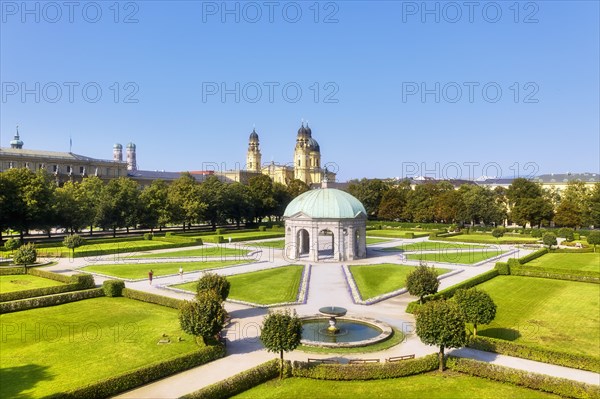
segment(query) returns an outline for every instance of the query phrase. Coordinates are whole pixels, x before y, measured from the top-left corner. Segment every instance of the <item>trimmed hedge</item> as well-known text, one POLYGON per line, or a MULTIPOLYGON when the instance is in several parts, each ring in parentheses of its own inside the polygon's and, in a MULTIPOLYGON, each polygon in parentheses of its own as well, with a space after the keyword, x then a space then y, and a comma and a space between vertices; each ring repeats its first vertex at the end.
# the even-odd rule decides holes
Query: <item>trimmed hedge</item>
POLYGON ((545 375, 510 368, 465 358, 456 358, 450 357, 447 362, 447 366, 450 370, 505 383, 508 383, 532 389, 552 393, 564 397, 580 399, 587 398, 598 398, 600 395, 600 387, 566 379, 553 377, 545 375))
POLYGON ((149 293, 128 288, 124 288, 122 291, 122 295, 127 298, 133 299, 145 302, 151 303, 168 307, 176 309, 179 309, 181 305, 184 301, 183 300, 167 297, 160 295, 149 293))
POLYGON ((36 308, 52 306, 93 298, 105 296, 102 288, 95 288, 93 289, 76 291, 27 299, 5 302, 0 303, 0 314, 13 312, 36 308))
POLYGON ((547 248, 543 248, 523 257, 519 258, 518 260, 521 265, 523 265, 546 254, 548 253, 548 249, 547 248))
MULTIPOLYGON (((435 294, 426 296, 424 299, 424 302, 440 299, 448 299, 452 297, 458 289, 467 289, 475 286, 491 279, 499 275, 498 269, 492 269, 477 276, 473 277, 455 285, 440 291, 435 294)), ((408 304, 406 311, 408 313, 414 313, 418 308, 420 306, 419 301, 415 301, 408 304)))
POLYGON ((19 275, 26 274, 26 271, 24 267, 3 267, 1 268, 0 269, 0 275, 19 275))
POLYGON ((168 360, 146 366, 112 377, 97 382, 68 392, 63 392, 48 396, 48 398, 57 399, 62 398, 85 399, 106 398, 125 391, 171 375, 212 361, 225 356, 225 348, 221 345, 215 345, 203 349, 199 351, 184 355, 168 360))
POLYGON ((118 297, 122 296, 122 292, 125 287, 125 285, 124 281, 120 280, 107 280, 103 282, 103 289, 106 297, 118 297))
POLYGON ((361 364, 324 364, 300 362, 293 361, 292 376, 297 377, 326 380, 366 380, 395 378, 418 374, 439 369, 438 353, 415 359, 389 363, 361 364))
POLYGON ((0 302, 14 301, 19 300, 50 295, 93 288, 96 286, 92 275, 83 274, 79 274, 68 276, 54 273, 37 269, 29 269, 28 274, 65 283, 65 285, 55 286, 26 290, 4 293, 0 293, 0 302))
POLYGON ((497 270, 499 275, 510 275, 510 268, 507 262, 497 262, 495 265, 495 269, 497 270))
POLYGON ((600 358, 584 355, 573 354, 551 350, 545 348, 498 339, 478 336, 471 338, 467 346, 474 349, 533 360, 557 365, 600 373, 600 358))
POLYGON ((567 273, 562 269, 556 269, 537 267, 533 268, 515 267, 511 267, 510 270, 511 275, 520 276, 534 277, 554 279, 572 281, 593 283, 600 284, 600 274, 592 271, 580 271, 572 270, 567 273))
MULTIPOLYGON (((181 399, 222 399, 229 398, 275 378, 279 375, 280 364, 279 359, 273 359, 250 369, 246 370, 231 377, 205 387, 199 390, 181 397, 181 399)), ((289 360, 284 363, 289 369, 289 360)))

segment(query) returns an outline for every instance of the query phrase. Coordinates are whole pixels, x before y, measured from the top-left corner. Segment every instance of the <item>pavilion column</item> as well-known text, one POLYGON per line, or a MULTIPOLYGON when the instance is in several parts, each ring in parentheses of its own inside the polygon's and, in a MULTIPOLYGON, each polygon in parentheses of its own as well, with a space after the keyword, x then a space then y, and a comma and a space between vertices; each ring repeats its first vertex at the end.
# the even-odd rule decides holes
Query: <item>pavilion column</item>
POLYGON ((313 226, 311 230, 310 238, 311 238, 310 242, 311 242, 310 248, 309 257, 312 262, 318 262, 318 255, 319 251, 318 238, 319 230, 318 226, 313 226))

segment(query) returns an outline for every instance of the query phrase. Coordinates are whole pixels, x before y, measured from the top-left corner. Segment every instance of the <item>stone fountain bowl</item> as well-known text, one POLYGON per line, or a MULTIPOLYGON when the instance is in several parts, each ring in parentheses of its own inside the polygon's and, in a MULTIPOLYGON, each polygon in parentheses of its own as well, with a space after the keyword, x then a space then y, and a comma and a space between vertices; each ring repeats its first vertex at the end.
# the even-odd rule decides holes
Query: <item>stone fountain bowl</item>
POLYGON ((319 312, 324 315, 337 317, 341 317, 347 314, 347 309, 342 307, 330 306, 327 307, 323 307, 319 309, 319 312))
MULTIPOLYGON (((367 339, 348 342, 330 342, 313 340, 302 337, 304 338, 300 341, 303 345, 327 348, 339 348, 362 347, 386 340, 386 339, 390 338, 393 333, 392 327, 383 322, 372 318, 364 317, 345 317, 337 320, 341 322, 356 322, 369 325, 378 329, 381 332, 375 337, 367 339)), ((301 317, 301 321, 325 320, 322 315, 315 315, 311 316, 305 316, 301 317)))

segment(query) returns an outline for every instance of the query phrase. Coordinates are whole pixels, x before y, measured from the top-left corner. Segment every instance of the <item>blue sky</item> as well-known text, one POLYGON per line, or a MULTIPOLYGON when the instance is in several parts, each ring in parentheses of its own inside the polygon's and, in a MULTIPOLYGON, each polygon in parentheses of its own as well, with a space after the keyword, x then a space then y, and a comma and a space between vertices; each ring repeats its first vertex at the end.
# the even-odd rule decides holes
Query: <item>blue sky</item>
POLYGON ((71 9, 62 2, 1 2, 0 46, 0 129, 2 146, 7 146, 18 123, 26 148, 67 151, 72 136, 73 152, 99 158, 112 158, 112 143, 136 142, 139 168, 175 171, 238 167, 244 165, 248 136, 254 125, 260 136, 263 162, 291 163, 297 130, 302 119, 308 120, 322 151, 322 162, 338 172, 340 180, 365 177, 399 177, 421 174, 438 177, 512 176, 551 172, 600 172, 599 79, 599 3, 595 1, 485 2, 424 2, 362 1, 322 2, 210 2, 192 1, 76 2, 71 9))

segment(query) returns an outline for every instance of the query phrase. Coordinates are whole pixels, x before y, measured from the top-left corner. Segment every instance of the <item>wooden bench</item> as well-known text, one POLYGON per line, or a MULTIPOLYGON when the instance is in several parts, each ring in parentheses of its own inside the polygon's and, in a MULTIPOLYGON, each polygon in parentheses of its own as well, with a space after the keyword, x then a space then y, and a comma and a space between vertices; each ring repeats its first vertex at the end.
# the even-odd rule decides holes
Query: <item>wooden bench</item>
POLYGON ((375 363, 379 363, 380 361, 380 359, 350 359, 349 362, 349 364, 358 364, 375 363))
POLYGON ((412 354, 411 355, 407 355, 392 357, 386 359, 386 362, 396 362, 405 360, 414 359, 416 355, 412 354))
POLYGON ((308 358, 308 363, 314 363, 333 364, 337 364, 341 363, 337 360, 335 359, 322 359, 308 358))

